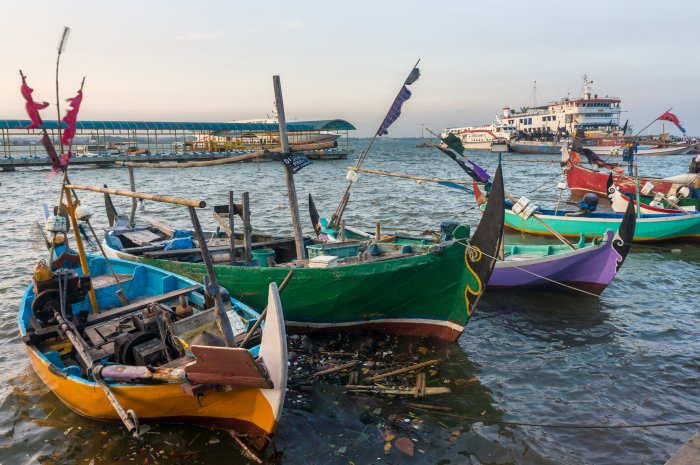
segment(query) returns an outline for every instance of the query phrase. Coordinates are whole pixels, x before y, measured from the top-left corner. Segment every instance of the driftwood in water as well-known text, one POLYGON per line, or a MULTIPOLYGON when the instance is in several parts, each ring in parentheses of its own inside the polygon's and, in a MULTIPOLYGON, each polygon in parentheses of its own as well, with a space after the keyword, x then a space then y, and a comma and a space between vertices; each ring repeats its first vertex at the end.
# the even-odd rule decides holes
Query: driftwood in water
POLYGON ((412 408, 432 411, 447 412, 451 412, 454 410, 449 407, 435 406, 433 405, 420 403, 404 402, 403 404, 407 407, 412 408))
MULTIPOLYGON (((349 391, 365 393, 372 393, 394 395, 409 395, 414 396, 415 394, 413 388, 388 388, 375 386, 359 385, 348 385, 344 387, 349 391)), ((429 387, 425 389, 425 395, 447 394, 452 392, 449 387, 429 387)))
POLYGON ((330 368, 324 370, 318 371, 312 375, 316 377, 348 369, 353 368, 362 362, 359 361, 353 361, 347 363, 330 368))
POLYGON ((399 369, 394 370, 384 373, 375 375, 368 378, 368 381, 372 382, 399 374, 405 373, 423 368, 440 362, 441 361, 436 359, 434 360, 430 360, 399 369))

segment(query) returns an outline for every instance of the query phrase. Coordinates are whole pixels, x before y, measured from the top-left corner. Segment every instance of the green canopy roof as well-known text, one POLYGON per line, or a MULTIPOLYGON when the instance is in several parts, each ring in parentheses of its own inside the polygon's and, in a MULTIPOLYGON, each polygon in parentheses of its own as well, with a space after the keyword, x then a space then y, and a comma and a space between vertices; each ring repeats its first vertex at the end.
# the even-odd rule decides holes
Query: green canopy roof
MULTIPOLYGON (((244 131, 271 132, 279 130, 277 123, 247 123, 181 122, 110 121, 77 121, 76 130, 146 130, 211 131, 244 131)), ((332 120, 306 121, 297 121, 287 122, 288 131, 333 131, 356 130, 354 126, 345 120, 336 119, 332 120)), ((30 120, 8 120, 0 120, 0 129, 22 129, 31 124, 30 120)), ((45 121, 44 124, 47 129, 57 129, 57 121, 45 121)), ((62 128, 66 127, 65 123, 61 123, 62 128)))

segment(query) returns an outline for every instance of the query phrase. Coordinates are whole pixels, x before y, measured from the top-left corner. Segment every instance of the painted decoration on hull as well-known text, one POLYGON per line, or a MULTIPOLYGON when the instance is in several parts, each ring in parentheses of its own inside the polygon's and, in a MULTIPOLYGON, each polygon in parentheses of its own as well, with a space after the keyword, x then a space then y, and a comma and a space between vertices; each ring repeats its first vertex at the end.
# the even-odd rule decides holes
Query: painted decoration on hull
MULTIPOLYGON (((633 202, 629 202, 623 219, 619 227, 614 236, 612 246, 619 256, 619 259, 616 260, 616 273, 618 272, 629 252, 634 235, 636 224, 636 220, 635 207, 633 202)), ((612 188, 615 192, 615 187, 613 183, 612 188)), ((609 178, 612 179, 612 173, 609 178)), ((609 186, 608 192, 610 192, 610 188, 609 186)))
POLYGON ((503 235, 504 201, 504 191, 502 173, 502 168, 499 164, 489 194, 488 202, 481 221, 465 251, 465 264, 469 272, 465 295, 467 310, 467 315, 471 316, 472 312, 483 294, 484 284, 490 277, 496 262, 496 254, 500 247, 503 235), (484 250, 492 253, 492 255, 484 254, 484 250))

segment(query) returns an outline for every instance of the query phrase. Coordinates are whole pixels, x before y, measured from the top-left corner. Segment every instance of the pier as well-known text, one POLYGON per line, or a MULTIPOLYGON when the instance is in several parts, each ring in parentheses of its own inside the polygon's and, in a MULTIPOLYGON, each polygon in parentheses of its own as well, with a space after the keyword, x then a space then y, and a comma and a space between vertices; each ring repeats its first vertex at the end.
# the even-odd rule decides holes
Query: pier
MULTIPOLYGON (((76 128, 76 145, 72 149, 71 165, 111 166, 118 162, 181 162, 213 160, 236 157, 247 153, 279 147, 278 135, 279 130, 277 122, 234 122, 230 123, 196 122, 94 121, 78 121, 76 128)), ((307 157, 314 160, 335 159, 345 159, 350 153, 348 135, 356 127, 344 120, 332 120, 288 122, 290 145, 296 149, 305 151, 307 157)), ((30 120, 0 120, 0 168, 4 171, 13 171, 18 168, 50 166, 51 162, 40 142, 42 128, 26 129, 30 124, 30 120)), ((58 124, 54 121, 46 121, 43 125, 54 145, 58 145, 58 124)), ((279 154, 271 153, 257 160, 270 161, 279 159, 279 154)))

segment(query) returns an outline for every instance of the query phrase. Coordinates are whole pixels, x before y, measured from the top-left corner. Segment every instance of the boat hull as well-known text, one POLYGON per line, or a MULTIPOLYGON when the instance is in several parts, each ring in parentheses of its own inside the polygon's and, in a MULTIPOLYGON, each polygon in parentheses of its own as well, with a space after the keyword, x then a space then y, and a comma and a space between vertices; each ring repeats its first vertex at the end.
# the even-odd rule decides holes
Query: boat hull
MULTIPOLYGON (((638 156, 648 156, 679 155, 687 154, 695 148, 693 145, 685 145, 681 146, 655 147, 638 147, 636 154, 638 156)), ((623 152, 624 147, 620 146, 588 146, 583 146, 589 149, 599 156, 621 156, 623 152)))
MULTIPOLYGON (((370 261, 324 269, 296 268, 294 276, 289 282, 281 298, 287 327, 301 332, 327 330, 361 331, 367 329, 451 340, 456 340, 462 332, 470 316, 466 296, 467 290, 482 286, 467 264, 467 248, 459 242, 450 242, 438 253, 428 253, 384 260, 370 261)), ((224 265, 220 264, 215 266, 219 283, 230 291, 233 297, 250 305, 264 306, 267 286, 270 282, 280 283, 289 271, 286 267, 267 268, 224 265)), ((194 279, 202 279, 204 268, 202 264, 138 258, 142 261, 194 279)))
POLYGON ((516 141, 509 144, 510 149, 512 152, 528 154, 553 154, 557 155, 560 154, 562 145, 566 142, 555 143, 551 142, 521 141, 516 141))
MULTIPOLYGON (((560 284, 599 295, 607 287, 617 273, 617 264, 622 258, 612 246, 612 242, 614 234, 612 230, 607 230, 604 241, 599 244, 592 245, 573 251, 530 259, 498 261, 488 283, 488 289, 539 288, 546 288, 564 291, 568 288, 560 284)), ((518 258, 516 254, 511 258, 518 258)))
MULTIPOLYGON (((261 436, 269 436, 274 432, 280 417, 287 382, 286 341, 280 308, 274 289, 265 292, 268 308, 268 317, 258 351, 253 353, 265 360, 268 375, 274 388, 266 389, 257 387, 239 386, 227 391, 208 388, 201 396, 188 395, 178 381, 159 384, 141 384, 134 382, 107 382, 108 386, 125 410, 133 410, 141 422, 185 422, 211 427, 228 428, 239 432, 261 436)), ((42 381, 64 404, 80 415, 97 420, 121 421, 101 387, 91 379, 73 374, 69 368, 57 365, 58 353, 48 349, 41 350, 29 341, 25 346, 33 368, 42 381)), ((139 263, 109 260, 117 274, 132 274, 134 280, 125 286, 127 296, 133 302, 139 298, 164 294, 167 290, 182 289, 195 285, 194 281, 139 263)), ((34 286, 29 285, 21 301, 18 322, 20 336, 25 337, 33 326, 30 318, 35 297, 34 286)), ((119 305, 113 286, 96 289, 96 298, 101 308, 112 308, 119 305)), ((106 262, 103 258, 87 256, 93 280, 103 275, 106 262)), ((87 296, 83 301, 72 304, 72 311, 76 313, 90 307, 87 296)), ((236 303, 249 319, 259 315, 240 303, 236 303)))
MULTIPOLYGON (((700 214, 687 215, 682 213, 674 215, 654 215, 637 218, 633 242, 640 242, 661 241, 677 239, 700 239, 700 214)), ((576 217, 572 216, 542 214, 538 215, 540 219, 563 236, 577 238, 583 233, 587 238, 596 237, 603 237, 607 229, 617 230, 624 215, 611 213, 599 213, 595 217, 587 216, 576 217)), ((551 232, 534 218, 523 219, 508 208, 505 213, 505 227, 522 232, 538 235, 552 236, 551 232)))
MULTIPOLYGON (((259 388, 239 388, 226 392, 208 391, 199 397, 186 395, 177 384, 164 384, 162 385, 110 385, 111 390, 124 408, 133 410, 138 413, 139 420, 146 422, 176 422, 191 423, 209 427, 228 428, 248 434, 268 436, 275 430, 277 422, 272 407, 259 388)), ((100 387, 96 384, 71 375, 63 377, 49 367, 50 362, 41 356, 34 348, 26 346, 30 361, 36 373, 52 392, 67 406, 80 415, 99 420, 120 421, 119 417, 100 387)))
MULTIPOLYGON (((577 164, 570 161, 566 163, 565 171, 567 183, 570 190, 576 192, 593 192, 599 195, 603 196, 607 195, 607 182, 609 173, 585 168, 577 164)), ((615 185, 623 192, 633 194, 635 193, 636 185, 635 177, 613 173, 615 185)), ((668 192, 675 183, 671 181, 658 178, 649 178, 639 177, 639 185, 643 187, 646 182, 651 182, 654 186, 654 190, 658 192, 668 192)))

